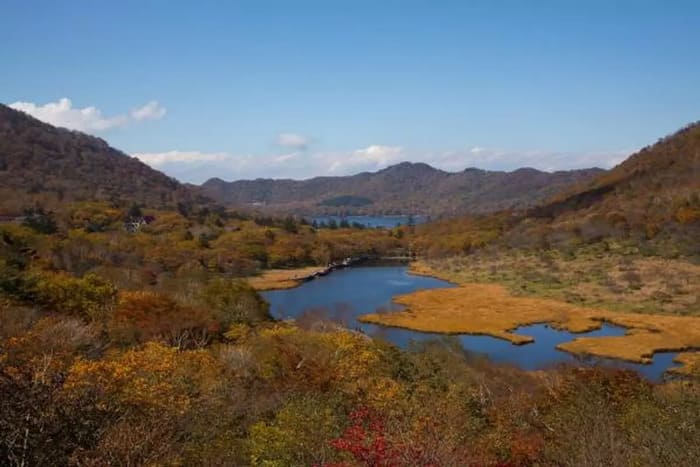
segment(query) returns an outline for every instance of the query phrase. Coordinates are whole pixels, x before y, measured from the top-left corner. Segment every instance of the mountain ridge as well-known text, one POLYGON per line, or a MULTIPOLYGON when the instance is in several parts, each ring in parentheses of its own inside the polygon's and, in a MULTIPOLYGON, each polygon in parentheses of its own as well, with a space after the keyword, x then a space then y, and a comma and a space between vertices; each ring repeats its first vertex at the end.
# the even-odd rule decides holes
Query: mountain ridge
POLYGON ((261 178, 227 182, 218 177, 211 178, 201 185, 204 193, 221 203, 232 205, 256 205, 274 211, 282 211, 300 214, 330 213, 338 210, 346 213, 367 214, 411 212, 435 215, 470 213, 485 213, 508 209, 521 209, 530 207, 546 199, 570 184, 585 182, 605 171, 598 168, 548 172, 526 167, 510 171, 492 171, 471 167, 455 172, 449 172, 433 167, 426 163, 404 161, 374 172, 363 172, 346 176, 319 176, 301 180, 261 178), (353 206, 328 208, 323 206, 325 200, 344 196, 359 196, 369 198, 373 201, 371 207, 358 208, 353 206))
POLYGON ((111 146, 103 139, 76 131, 55 127, 24 113, 0 104, 0 208, 5 212, 18 212, 37 203, 50 207, 66 201, 94 200, 171 207, 181 203, 203 202, 211 200, 230 207, 241 208, 251 207, 276 214, 312 215, 317 214, 389 214, 406 213, 448 216, 463 214, 482 214, 505 210, 523 210, 531 208, 573 185, 585 185, 605 171, 598 168, 551 172, 525 167, 510 171, 492 171, 469 167, 457 172, 450 172, 433 167, 426 163, 404 161, 374 172, 363 172, 348 176, 323 176, 302 180, 262 178, 227 182, 219 178, 212 178, 200 186, 181 183, 111 146))

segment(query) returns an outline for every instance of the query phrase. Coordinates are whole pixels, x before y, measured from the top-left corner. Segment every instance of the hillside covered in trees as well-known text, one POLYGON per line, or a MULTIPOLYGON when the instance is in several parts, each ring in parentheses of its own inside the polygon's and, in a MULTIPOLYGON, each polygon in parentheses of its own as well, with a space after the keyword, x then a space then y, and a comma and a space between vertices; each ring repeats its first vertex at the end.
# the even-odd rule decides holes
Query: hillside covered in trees
POLYGON ((210 179, 202 185, 203 192, 223 204, 241 206, 254 204, 272 212, 309 215, 326 213, 371 214, 404 213, 438 215, 472 214, 487 213, 508 209, 525 209, 543 201, 571 184, 590 181, 593 177, 602 173, 601 169, 574 170, 549 173, 527 168, 509 172, 488 171, 473 168, 454 173, 442 171, 423 163, 404 162, 373 173, 361 173, 353 176, 329 177, 318 177, 303 181, 262 179, 227 182, 217 179, 210 179))
POLYGON ((566 191, 547 203, 532 209, 524 220, 510 235, 510 240, 516 244, 524 237, 539 236, 543 242, 559 244, 575 241, 592 242, 607 238, 630 238, 639 243, 647 242, 663 246, 669 255, 675 252, 700 254, 700 134, 700 123, 694 123, 641 150, 608 172, 597 177, 589 184, 579 189, 566 191))
POLYGON ((603 241, 626 242, 665 256, 700 255, 700 168, 700 124, 694 123, 643 149, 609 171, 598 175, 589 181, 564 188, 560 193, 524 212, 504 211, 493 215, 467 216, 444 220, 417 228, 417 246, 424 254, 430 250, 436 254, 452 252, 466 252, 489 243, 508 248, 545 248, 553 247, 567 249, 603 241))
POLYGON ((79 132, 51 126, 24 113, 0 104, 0 210, 5 214, 21 213, 22 208, 36 204, 51 208, 61 203, 73 201, 88 201, 133 202, 155 206, 174 206, 179 202, 194 202, 199 197, 190 189, 175 180, 139 161, 109 146, 104 140, 79 132))

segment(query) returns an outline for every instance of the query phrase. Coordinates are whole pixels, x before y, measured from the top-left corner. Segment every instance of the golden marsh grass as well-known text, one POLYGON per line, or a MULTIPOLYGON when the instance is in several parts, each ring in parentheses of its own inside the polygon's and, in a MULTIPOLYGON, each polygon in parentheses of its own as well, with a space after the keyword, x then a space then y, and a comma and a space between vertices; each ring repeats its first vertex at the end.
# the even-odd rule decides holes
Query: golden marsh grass
POLYGON ((700 375, 700 352, 696 351, 697 352, 685 352, 678 354, 674 361, 681 364, 681 366, 670 369, 673 373, 689 375, 700 375))
POLYGON ((254 288, 259 291, 294 288, 300 284, 302 279, 315 273, 322 270, 322 268, 315 266, 302 268, 292 269, 276 269, 266 270, 259 276, 249 277, 248 282, 254 288))
MULTIPOLYGON (((365 315, 359 319, 364 322, 428 332, 456 334, 480 334, 505 339, 515 344, 523 344, 534 341, 532 337, 511 332, 517 327, 545 322, 558 329, 578 333, 599 329, 604 321, 627 328, 626 335, 617 337, 580 337, 557 347, 568 352, 620 359, 641 363, 649 363, 654 352, 700 349, 700 317, 614 312, 609 310, 579 306, 552 299, 516 296, 511 295, 503 286, 496 284, 464 283, 455 288, 424 290, 394 298, 396 302, 405 306, 405 311, 365 315)), ((700 360, 695 352, 687 352, 679 355, 678 361, 685 364, 695 364, 700 360)), ((441 276, 423 263, 417 263, 413 269, 416 274, 441 276)))

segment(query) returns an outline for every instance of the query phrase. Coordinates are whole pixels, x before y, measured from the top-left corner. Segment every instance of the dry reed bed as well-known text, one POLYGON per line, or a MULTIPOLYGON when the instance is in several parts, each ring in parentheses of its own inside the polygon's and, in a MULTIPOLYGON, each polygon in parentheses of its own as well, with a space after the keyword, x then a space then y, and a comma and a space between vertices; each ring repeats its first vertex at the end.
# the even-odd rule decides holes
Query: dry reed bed
POLYGON ((322 270, 323 268, 313 266, 304 268, 290 269, 275 269, 265 270, 260 276, 250 277, 248 279, 249 284, 254 288, 259 291, 294 288, 300 284, 302 279, 322 270))
MULTIPOLYGON (((480 334, 505 339, 515 344, 524 344, 533 341, 533 337, 512 333, 517 327, 546 322, 558 329, 579 333, 599 329, 604 321, 628 328, 625 336, 603 337, 581 337, 557 346, 562 350, 574 353, 587 354, 649 364, 654 351, 681 351, 700 348, 700 317, 674 316, 618 312, 578 306, 551 299, 511 296, 503 286, 495 284, 479 284, 467 283, 454 288, 425 290, 398 297, 394 300, 407 308, 402 312, 371 314, 361 317, 361 321, 388 326, 407 328, 418 331, 457 334, 480 334)), ((688 365, 680 371, 690 371, 690 367, 700 364, 700 358, 696 352, 684 352, 675 360, 688 365)), ((413 267, 414 273, 440 277, 440 274, 420 262, 413 267)))
POLYGON ((681 259, 673 260, 655 257, 638 257, 617 252, 605 253, 597 250, 578 253, 572 257, 553 251, 529 253, 507 251, 478 254, 467 257, 455 257, 433 260, 428 264, 439 270, 444 277, 459 283, 500 283, 515 295, 535 296, 565 301, 571 303, 622 312, 700 316, 700 265, 681 259))
POLYGON ((671 372, 679 374, 684 374, 689 375, 694 374, 696 375, 700 374, 700 352, 696 351, 697 352, 687 352, 681 353, 673 360, 676 362, 681 364, 681 366, 670 369, 671 372))

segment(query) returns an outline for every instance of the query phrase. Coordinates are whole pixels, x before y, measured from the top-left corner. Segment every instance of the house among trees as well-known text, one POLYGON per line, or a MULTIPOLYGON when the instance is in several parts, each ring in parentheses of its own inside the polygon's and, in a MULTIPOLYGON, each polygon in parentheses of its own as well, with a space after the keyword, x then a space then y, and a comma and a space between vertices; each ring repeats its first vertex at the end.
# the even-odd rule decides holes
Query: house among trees
POLYGON ((142 227, 147 225, 151 223, 155 220, 155 216, 140 216, 138 217, 130 218, 124 223, 124 227, 127 232, 135 233, 140 231, 142 227))

